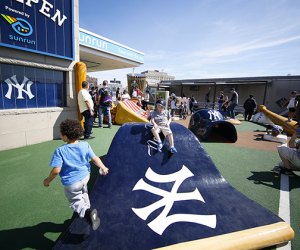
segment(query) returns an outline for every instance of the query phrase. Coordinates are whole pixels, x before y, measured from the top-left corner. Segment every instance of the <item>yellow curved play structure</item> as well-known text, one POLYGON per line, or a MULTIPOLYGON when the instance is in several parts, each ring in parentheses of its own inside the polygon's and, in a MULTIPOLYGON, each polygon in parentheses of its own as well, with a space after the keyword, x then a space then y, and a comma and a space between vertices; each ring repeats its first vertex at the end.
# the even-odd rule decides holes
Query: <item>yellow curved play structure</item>
MULTIPOLYGON (((77 62, 74 67, 75 71, 75 81, 76 95, 76 99, 79 92, 82 88, 82 82, 86 80, 86 70, 87 72, 86 64, 81 62, 77 62)), ((78 118, 82 125, 83 125, 83 117, 79 110, 78 106, 77 108, 78 112, 78 118)))
POLYGON ((291 121, 289 122, 287 118, 279 115, 267 109, 266 106, 260 104, 259 111, 264 113, 274 124, 279 125, 283 128, 283 131, 290 135, 294 134, 297 127, 297 122, 295 121, 291 121))
POLYGON ((114 118, 115 124, 121 125, 128 122, 145 122, 145 123, 149 122, 148 117, 148 113, 144 110, 139 107, 136 103, 130 100, 125 100, 127 101, 120 101, 117 106, 116 109, 116 113, 114 118))

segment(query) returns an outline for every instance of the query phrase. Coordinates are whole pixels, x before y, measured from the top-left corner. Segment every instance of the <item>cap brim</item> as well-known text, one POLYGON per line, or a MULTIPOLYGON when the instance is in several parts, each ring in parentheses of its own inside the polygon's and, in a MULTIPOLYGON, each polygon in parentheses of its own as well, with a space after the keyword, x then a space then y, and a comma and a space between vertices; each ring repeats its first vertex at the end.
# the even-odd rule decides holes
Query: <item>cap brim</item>
POLYGON ((227 140, 231 142, 236 142, 237 140, 237 133, 234 125, 229 122, 225 121, 221 120, 223 121, 213 121, 206 126, 206 133, 201 137, 205 140, 209 140, 209 138, 216 134, 220 135, 222 137, 227 140))

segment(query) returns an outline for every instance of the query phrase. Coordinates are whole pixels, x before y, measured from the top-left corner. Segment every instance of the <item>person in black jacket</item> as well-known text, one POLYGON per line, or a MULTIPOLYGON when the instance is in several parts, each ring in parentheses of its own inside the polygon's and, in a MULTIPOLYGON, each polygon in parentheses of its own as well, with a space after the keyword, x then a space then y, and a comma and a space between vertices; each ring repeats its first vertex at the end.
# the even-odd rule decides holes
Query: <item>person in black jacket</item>
POLYGON ((243 106, 245 110, 245 116, 244 114, 245 120, 246 120, 250 121, 254 112, 257 107, 257 105, 256 101, 253 97, 253 95, 249 95, 249 98, 245 101, 243 106))

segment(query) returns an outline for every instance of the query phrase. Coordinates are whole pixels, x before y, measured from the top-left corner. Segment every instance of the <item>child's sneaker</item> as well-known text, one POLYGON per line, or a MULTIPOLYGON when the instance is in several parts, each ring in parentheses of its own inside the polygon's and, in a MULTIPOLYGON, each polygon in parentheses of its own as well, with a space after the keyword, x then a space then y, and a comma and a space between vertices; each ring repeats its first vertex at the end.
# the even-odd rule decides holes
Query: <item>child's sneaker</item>
POLYGON ((281 174, 283 174, 289 176, 295 176, 294 172, 291 170, 283 167, 281 170, 281 174))
POLYGON ((277 165, 277 166, 274 167, 271 171, 280 173, 280 172, 282 168, 282 167, 277 165))
POLYGON ((162 143, 158 143, 157 148, 157 149, 160 153, 162 150, 163 144, 162 143))
POLYGON ((275 166, 272 170, 273 172, 279 175, 279 174, 283 174, 289 176, 293 176, 295 175, 293 171, 282 166, 275 166))
POLYGON ((170 151, 172 154, 177 153, 177 151, 175 147, 171 147, 170 150, 170 151))
POLYGON ((86 209, 86 214, 85 214, 88 221, 91 225, 94 231, 99 227, 100 223, 100 219, 97 214, 97 210, 95 209, 92 210, 88 209, 87 211, 86 209))

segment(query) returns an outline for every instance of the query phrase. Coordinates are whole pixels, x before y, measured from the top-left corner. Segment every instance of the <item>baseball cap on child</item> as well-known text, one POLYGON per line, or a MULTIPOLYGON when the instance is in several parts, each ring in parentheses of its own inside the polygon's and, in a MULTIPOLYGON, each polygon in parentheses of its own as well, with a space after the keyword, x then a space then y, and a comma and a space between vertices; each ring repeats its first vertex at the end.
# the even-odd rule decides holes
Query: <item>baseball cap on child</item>
POLYGON ((156 103, 156 105, 161 105, 159 106, 165 107, 165 102, 162 100, 158 100, 156 103))

